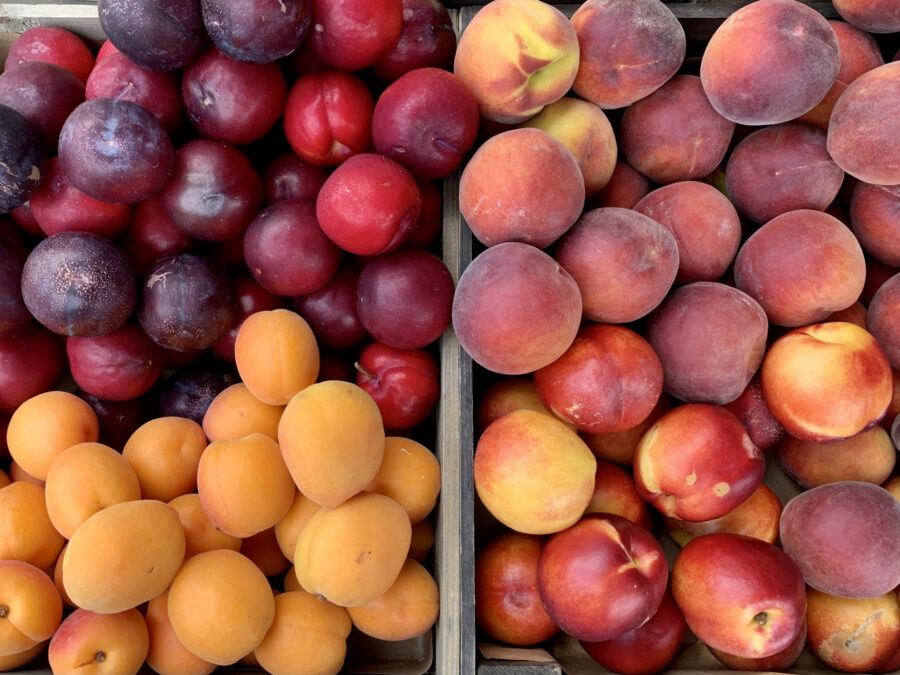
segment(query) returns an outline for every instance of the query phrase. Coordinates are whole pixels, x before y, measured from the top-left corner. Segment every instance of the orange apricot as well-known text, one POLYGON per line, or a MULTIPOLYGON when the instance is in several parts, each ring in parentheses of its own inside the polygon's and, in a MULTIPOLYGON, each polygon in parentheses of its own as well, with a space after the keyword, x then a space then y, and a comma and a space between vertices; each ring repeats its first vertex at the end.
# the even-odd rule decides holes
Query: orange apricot
POLYGON ((146 663, 152 670, 160 675, 180 675, 187 673, 198 675, 205 675, 215 670, 216 665, 206 661, 195 655, 182 644, 175 633, 168 616, 168 589, 148 602, 145 618, 149 639, 149 647, 146 659, 146 663))
POLYGON ((168 598, 168 617, 177 636, 187 649, 206 661, 220 665, 233 664, 257 647, 262 641, 273 622, 275 610, 274 595, 267 579, 255 564, 244 555, 226 548, 200 553, 186 561, 172 582, 168 598))
POLYGON ((47 646, 49 640, 40 643, 30 648, 23 651, 8 655, 0 655, 0 672, 6 672, 18 669, 28 664, 42 654, 47 646))
POLYGON ((352 626, 347 610, 302 591, 290 591, 275 596, 275 619, 264 639, 254 652, 259 665, 268 673, 290 675, 298 672, 298 664, 302 664, 302 672, 306 675, 334 675, 341 670, 346 656, 346 641, 352 626))
POLYGON ((254 396, 264 403, 275 406, 286 405, 294 395, 315 382, 319 371, 319 350, 312 330, 304 318, 295 312, 285 309, 276 309, 256 312, 245 319, 238 330, 235 342, 235 362, 240 378, 254 396))
POLYGON ((54 675, 74 673, 89 675, 132 675, 138 673, 145 660, 149 647, 149 635, 144 617, 136 608, 114 613, 100 613, 82 609, 77 609, 64 619, 49 643, 47 655, 50 667, 54 675))
POLYGON ((244 382, 239 382, 228 387, 215 396, 208 407, 203 419, 202 427, 209 441, 238 439, 253 433, 262 433, 277 441, 277 428, 284 406, 264 403, 255 397, 244 382))
POLYGON ((10 478, 6 472, 0 469, 0 488, 4 487, 12 482, 10 478))
POLYGON ((412 523, 417 523, 428 515, 433 509, 440 491, 441 479, 440 465, 435 455, 422 444, 407 438, 393 436, 385 438, 385 448, 382 462, 378 472, 366 490, 390 497, 402 505, 406 510, 412 523))
POLYGON ((254 562, 267 577, 275 576, 283 573, 292 563, 284 556, 278 544, 273 526, 241 540, 240 552, 254 562))
POLYGON ((292 563, 297 540, 310 517, 321 508, 319 504, 311 500, 298 490, 295 495, 293 503, 286 515, 275 525, 274 530, 279 547, 286 558, 292 563))
POLYGON ((289 510, 293 502, 296 489, 278 444, 266 435, 255 433, 240 439, 211 442, 202 455, 197 469, 197 490, 204 509, 214 523, 223 531, 237 537, 247 537, 274 526, 289 510))
POLYGON ((121 454, 109 446, 94 442, 86 442, 74 445, 62 452, 51 465, 45 483, 45 496, 48 515, 55 528, 66 538, 70 538, 79 525, 96 512, 113 504, 140 499, 141 491, 137 476, 130 464, 121 454))
POLYGON ((285 592, 294 591, 301 591, 303 590, 296 575, 295 569, 292 565, 285 573, 283 577, 283 589, 285 592))
POLYGON ((6 656, 22 652, 50 639, 62 620, 62 601, 54 583, 46 573, 31 564, 15 560, 1 560, 0 565, 0 655, 6 656))
POLYGON ((420 563, 424 562, 434 545, 435 539, 435 529, 433 521, 429 518, 426 518, 412 525, 412 531, 410 549, 408 556, 420 563))
POLYGON ((65 589, 62 576, 64 555, 68 544, 66 543, 63 547, 53 567, 53 577, 54 583, 63 603, 67 607, 74 607, 74 604, 65 589))
POLYGON ((294 558, 295 572, 303 589, 344 607, 363 605, 383 595, 395 581, 407 557, 411 539, 411 525, 406 512, 400 504, 388 497, 373 493, 363 493, 353 497, 334 509, 324 508, 316 512, 307 523, 298 540, 294 558))
POLYGON ((167 504, 176 510, 184 530, 186 543, 185 552, 185 559, 204 551, 219 549, 239 550, 241 545, 241 539, 219 529, 204 510, 199 495, 194 492, 176 497, 167 504))
POLYGON ((166 416, 149 420, 136 429, 125 443, 122 453, 134 469, 140 483, 142 498, 168 502, 180 495, 195 491, 197 468, 201 456, 207 445, 207 440, 201 426, 191 419, 172 416, 166 416))
POLYGON ((9 474, 10 482, 29 482, 44 488, 45 481, 34 476, 28 473, 14 460, 10 461, 9 474))
POLYGON ((323 506, 334 508, 361 491, 375 478, 382 461, 385 445, 385 433, 378 407, 370 395, 356 385, 346 381, 328 380, 311 385, 294 396, 286 406, 279 424, 278 438, 285 460, 296 485, 307 497, 323 506))
POLYGON ((26 472, 41 480, 45 479, 50 466, 56 456, 69 447, 82 442, 96 442, 99 437, 99 422, 96 414, 89 404, 72 393, 54 390, 41 393, 26 400, 12 413, 7 430, 7 445, 11 456, 26 472))
POLYGON ((47 512, 44 488, 26 481, 15 481, 0 490, 0 559, 14 559, 28 562, 43 570, 53 565, 64 543, 64 538, 53 526, 47 512))
POLYGON ((184 558, 185 535, 177 514, 168 504, 154 500, 137 500, 112 505, 90 516, 75 532, 69 541, 63 559, 62 573, 65 590, 76 606, 98 612, 114 613, 138 606, 163 592, 172 581, 184 558))
POLYGON ((396 641, 410 639, 420 636, 432 627, 437 619, 439 608, 439 592, 437 584, 431 574, 419 563, 408 557, 395 582, 385 594, 369 603, 360 606, 347 608, 354 627, 365 634, 380 640, 396 641))

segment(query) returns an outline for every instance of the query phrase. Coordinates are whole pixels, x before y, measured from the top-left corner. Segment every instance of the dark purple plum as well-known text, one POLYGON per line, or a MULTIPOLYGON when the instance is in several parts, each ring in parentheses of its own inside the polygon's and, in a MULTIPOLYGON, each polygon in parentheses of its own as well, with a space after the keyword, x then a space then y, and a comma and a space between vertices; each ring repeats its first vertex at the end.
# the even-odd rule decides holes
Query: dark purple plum
POLYGON ((0 104, 0 166, 4 167, 0 175, 0 213, 7 213, 24 204, 40 184, 46 161, 46 157, 39 136, 23 115, 8 106, 0 104))
POLYGON ((258 211, 263 201, 262 180, 247 156, 234 146, 218 141, 199 139, 188 143, 177 150, 174 170, 168 182, 160 193, 166 213, 175 225, 190 236, 205 241, 221 242, 241 234, 258 211))
POLYGON ((243 273, 232 277, 232 282, 235 299, 235 317, 231 327, 221 338, 212 345, 211 350, 216 357, 226 361, 235 362, 234 347, 237 334, 244 319, 251 314, 260 311, 277 309, 283 307, 285 303, 284 298, 273 294, 262 287, 254 278, 243 273))
POLYGON ((208 348, 230 328, 234 316, 232 283, 204 257, 188 253, 165 256, 151 268, 143 282, 138 317, 141 327, 153 341, 164 348, 179 351, 189 351, 208 348))
POLYGON ((271 293, 285 297, 304 295, 322 288, 332 277, 337 270, 343 253, 322 231, 316 218, 316 208, 314 202, 296 201, 280 201, 262 210, 248 226, 244 236, 243 249, 247 267, 258 283, 271 293))
POLYGON ((16 110, 26 118, 40 138, 48 154, 55 154, 60 131, 67 117, 85 98, 85 85, 70 71, 58 65, 37 61, 31 61, 10 69, 0 74, 0 104, 6 105, 16 110))
POLYGON ((373 73, 382 81, 392 81, 415 68, 434 67, 452 70, 454 56, 457 44, 457 37, 447 8, 437 0, 402 0, 403 16, 402 32, 398 41, 390 53, 372 67, 373 73))
POLYGON ((177 416, 191 419, 201 424, 207 409, 216 395, 239 380, 235 369, 223 366, 214 366, 198 363, 178 371, 161 383, 157 404, 157 416, 177 416))
POLYGON ((32 316, 24 302, 21 290, 21 280, 23 268, 29 253, 29 248, 20 242, 8 237, 0 237, 0 336, 5 336, 23 328, 32 321, 32 316))
POLYGON ((66 351, 71 375, 78 387, 87 393, 107 401, 122 401, 137 398, 149 390, 163 372, 164 357, 161 350, 135 322, 129 321, 112 333, 96 337, 69 337, 66 342, 66 351))
POLYGON ((0 337, 0 412, 11 413, 28 398, 52 389, 57 385, 64 370, 65 362, 64 350, 58 337, 35 322, 31 322, 11 335, 0 337))
POLYGON ((315 292, 292 299, 292 308, 305 318, 313 331, 319 346, 325 349, 337 351, 345 350, 360 344, 368 336, 368 332, 360 321, 357 312, 357 286, 359 271, 351 267, 342 266, 325 286, 315 292))
POLYGON ((157 195, 134 205, 133 216, 118 241, 128 255, 136 274, 142 278, 159 259, 170 254, 189 252, 195 243, 191 237, 175 226, 166 214, 160 197, 157 195))
POLYGON ((219 50, 238 61, 257 63, 270 63, 287 56, 302 44, 311 24, 312 12, 310 0, 201 0, 202 15, 209 37, 219 50))
POLYGON ((174 164, 175 152, 171 139, 157 119, 143 107, 130 101, 96 97, 81 104, 69 115, 59 135, 59 160, 64 173, 77 188, 97 200, 115 203, 132 203, 146 199, 155 194, 165 185, 174 164))
POLYGON ((132 61, 144 68, 156 71, 169 71, 184 67, 194 59, 208 41, 199 0, 99 0, 98 7, 101 26, 111 43, 132 61))
POLYGON ((317 195, 329 174, 326 168, 310 164, 291 151, 287 151, 277 156, 264 167, 262 175, 266 203, 270 204, 284 200, 294 200, 315 201, 317 195))
POLYGON ((129 318, 137 303, 137 287, 132 269, 124 251, 108 239, 89 232, 69 231, 50 236, 38 243, 26 259, 22 275, 22 297, 31 314, 43 325, 52 331, 62 335, 87 337, 104 335, 117 329, 129 318))
POLYGON ((451 274, 441 259, 421 249, 408 248, 381 255, 371 260, 361 271, 357 288, 357 311, 361 323, 376 340, 398 349, 416 349, 425 347, 440 337, 450 323, 454 289, 454 284, 451 274))
POLYGON ((99 442, 109 446, 121 452, 126 442, 137 428, 153 417, 155 406, 149 395, 144 396, 124 401, 105 401, 79 389, 74 393, 90 405, 98 417, 99 425, 99 442))

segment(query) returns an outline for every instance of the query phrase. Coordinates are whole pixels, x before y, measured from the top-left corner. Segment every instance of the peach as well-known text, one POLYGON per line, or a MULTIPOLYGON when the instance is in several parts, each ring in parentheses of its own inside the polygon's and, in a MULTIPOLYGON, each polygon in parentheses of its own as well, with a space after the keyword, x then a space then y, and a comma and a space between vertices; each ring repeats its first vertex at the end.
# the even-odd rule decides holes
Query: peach
POLYGON ((768 408, 763 392, 758 372, 737 399, 722 405, 738 417, 753 442, 760 450, 765 451, 771 448, 783 438, 785 434, 784 429, 768 408))
POLYGON ((197 471, 197 489, 204 510, 219 529, 236 537, 248 537, 273 526, 287 513, 293 502, 296 488, 279 446, 271 437, 258 432, 239 439, 212 442, 201 455, 197 471))
POLYGON ((873 296, 868 306, 868 324, 870 332, 884 349, 889 361, 894 368, 900 369, 900 342, 898 338, 900 334, 900 321, 897 317, 897 309, 900 304, 900 274, 896 274, 886 281, 873 296))
POLYGON ((892 62, 870 70, 856 78, 846 89, 834 106, 827 134, 827 148, 834 161, 847 173, 865 182, 880 185, 900 185, 900 142, 898 138, 900 123, 894 113, 897 99, 900 95, 900 62, 892 62))
POLYGON ((260 401, 254 396, 242 381, 227 387, 213 398, 203 418, 202 429, 210 441, 238 439, 253 433, 264 434, 277 441, 277 428, 284 406, 269 405, 260 401))
POLYGON ((821 101, 809 111, 798 117, 796 121, 810 123, 826 132, 834 105, 848 85, 861 74, 884 64, 884 58, 877 43, 870 34, 843 21, 828 20, 838 40, 840 55, 840 67, 832 87, 821 101))
POLYGON ((761 484, 765 473, 765 461, 737 418, 722 407, 705 403, 691 403, 674 408, 662 416, 643 436, 634 457, 634 479, 639 493, 664 515, 690 521, 703 521, 721 517, 749 498, 761 484))
POLYGON ((365 490, 390 497, 403 506, 413 524, 425 518, 434 508, 440 491, 441 481, 440 464, 431 450, 414 440, 396 436, 386 437, 383 460, 375 477, 365 490))
POLYGON ((704 93, 699 76, 678 74, 649 95, 627 107, 623 113, 619 129, 622 153, 629 164, 656 183, 664 184, 701 179, 714 171, 724 158, 736 126, 713 109, 704 93))
POLYGON ((73 533, 66 548, 62 572, 65 590, 76 606, 98 612, 114 613, 138 606, 163 592, 168 587, 184 559, 185 541, 184 531, 176 512, 166 504, 153 500, 138 500, 111 505, 91 516, 73 533))
POLYGON ((258 311, 247 317, 240 326, 235 343, 235 362, 240 378, 253 396, 263 403, 274 406, 284 406, 297 393, 316 381, 319 368, 319 351, 313 331, 305 319, 295 312, 285 309, 258 311))
POLYGON ((274 527, 275 536, 282 553, 292 564, 297 541, 303 529, 311 516, 322 507, 319 504, 311 500, 298 490, 295 494, 294 500, 289 510, 274 527))
POLYGON ((801 209, 824 211, 835 199, 843 183, 844 172, 831 158, 826 149, 826 136, 824 131, 810 125, 797 122, 788 122, 756 130, 740 141, 730 154, 726 168, 726 186, 728 195, 739 213, 755 223, 764 223, 786 212, 801 209))
POLYGON ((822 15, 810 7, 795 0, 761 0, 738 9, 717 28, 707 43, 700 65, 700 75, 703 87, 713 107, 727 119, 743 125, 767 125, 789 121, 810 110, 824 97, 833 84, 840 66, 839 45, 834 31, 822 15))
POLYGON ((54 675, 77 672, 89 675, 134 675, 138 673, 148 653, 149 637, 146 623, 142 614, 134 608, 112 613, 101 613, 79 608, 65 618, 50 641, 47 654, 50 668, 54 675))
POLYGON ((501 376, 480 390, 476 390, 477 400, 475 404, 475 432, 477 437, 493 421, 512 411, 520 409, 527 409, 552 415, 540 399, 535 386, 533 377, 529 375, 501 376))
POLYGON ((294 396, 284 410, 278 429, 278 440, 288 469, 297 487, 310 499, 323 506, 334 508, 362 490, 370 483, 377 473, 384 455, 385 435, 379 409, 373 398, 357 385, 345 381, 329 380, 311 385, 294 396))
POLYGON ((680 546, 684 546, 695 537, 718 532, 724 532, 752 537, 773 544, 777 542, 779 521, 782 511, 782 504, 778 496, 763 482, 746 500, 721 517, 705 521, 694 522, 667 517, 664 520, 665 529, 672 539, 680 546))
POLYGON ((207 445, 207 440, 202 428, 198 423, 185 417, 165 416, 149 420, 137 428, 130 436, 123 447, 122 454, 132 467, 137 475, 143 498, 169 501, 181 495, 194 492, 196 488, 196 476, 200 458, 207 445))
POLYGON ((579 44, 574 30, 568 19, 558 9, 538 0, 499 0, 482 7, 472 19, 459 38, 453 65, 453 72, 467 84, 478 101, 481 116, 492 121, 507 123, 521 122, 538 113, 545 105, 561 98, 572 86, 579 64, 579 44))
POLYGON ((204 510, 200 497, 197 493, 189 493, 175 498, 167 503, 176 511, 185 533, 185 560, 192 556, 204 551, 225 548, 238 551, 242 540, 219 529, 204 510))
POLYGON ((242 539, 239 551, 256 564, 267 578, 282 575, 291 565, 291 561, 281 552, 273 526, 248 537, 242 539))
POLYGON ((900 245, 896 242, 900 236, 900 187, 875 185, 859 181, 854 187, 850 197, 849 212, 851 228, 863 248, 867 253, 886 265, 895 267, 900 265, 900 245))
POLYGON ((552 417, 529 410, 518 410, 498 419, 487 428, 477 442, 474 461, 474 478, 476 491, 483 504, 495 518, 513 530, 528 534, 546 534, 559 531, 572 525, 580 518, 592 497, 597 463, 590 450, 577 434, 552 417))
POLYGON ((15 481, 0 490, 0 532, 5 533, 0 539, 0 560, 13 559, 27 562, 41 569, 46 569, 53 565, 64 543, 64 538, 53 526, 47 511, 44 488, 29 482, 15 481))
POLYGON ((612 513, 625 518, 649 531, 653 526, 653 520, 649 512, 647 503, 638 492, 632 475, 620 466, 608 461, 598 461, 595 477, 595 486, 591 500, 586 508, 584 513, 612 513))
POLYGON ((310 518, 300 535, 294 556, 295 572, 303 589, 344 607, 358 606, 371 602, 387 592, 397 578, 408 554, 411 538, 411 526, 406 512, 401 505, 388 497, 372 493, 364 493, 351 498, 337 507, 321 509, 310 518))
POLYGON ((707 183, 690 180, 684 180, 660 187, 646 194, 633 206, 634 210, 647 216, 660 223, 672 232, 678 245, 679 260, 675 283, 680 285, 697 281, 720 281, 737 253, 741 240, 741 225, 739 216, 731 202, 718 189, 707 183))
POLYGON ((622 431, 637 425, 649 415, 659 398, 663 385, 663 369, 656 353, 648 341, 636 332, 623 326, 585 323, 573 343, 559 359, 535 372, 534 379, 538 394, 554 415, 572 424, 580 431, 591 433, 622 431))
POLYGON ((878 424, 851 437, 825 443, 817 443, 786 436, 777 447, 778 459, 785 472, 804 489, 845 480, 862 481, 880 485, 889 477, 895 465, 897 452, 887 431, 878 424))
POLYGON ((62 452, 50 466, 45 485, 45 498, 48 514, 53 525, 68 540, 78 527, 91 515, 113 504, 140 499, 141 491, 137 476, 130 464, 120 453, 108 446, 98 443, 85 442, 74 445, 62 452))
POLYGON ((615 133, 607 117, 601 108, 592 103, 570 96, 566 96, 546 106, 540 113, 523 123, 523 126, 542 129, 561 142, 574 156, 580 168, 585 184, 585 196, 589 197, 600 191, 609 181, 615 168, 618 148, 615 133))
POLYGON ((191 652, 182 644, 175 633, 168 616, 168 590, 150 600, 147 606, 145 618, 148 632, 149 642, 146 663, 158 675, 179 675, 183 673, 192 673, 196 675, 205 675, 215 670, 216 665, 202 659, 191 652))
POLYGON ((833 4, 838 13, 845 21, 861 30, 873 33, 890 33, 900 31, 900 8, 888 0, 835 0, 833 4))
POLYGON ((607 207, 633 208, 638 201, 650 191, 650 180, 641 174, 624 160, 619 159, 608 182, 598 193, 587 200, 587 209, 607 207))
POLYGON ((452 325, 460 344, 476 363, 493 372, 506 375, 520 375, 531 372, 550 363, 563 354, 574 340, 582 317, 582 299, 577 283, 550 255, 530 245, 516 242, 509 242, 489 248, 476 256, 459 277, 452 305, 452 325))
POLYGON ((252 651, 261 643, 274 620, 275 609, 274 596, 267 579, 253 562, 236 551, 221 549, 199 553, 186 561, 175 577, 168 592, 168 618, 177 637, 187 649, 203 660, 219 665, 230 665, 252 651))
POLYGON ((407 558, 395 582, 385 594, 366 604, 347 608, 354 627, 361 632, 379 640, 396 641, 413 639, 422 635, 434 625, 437 619, 439 610, 439 590, 436 582, 426 568, 411 558, 407 558))
POLYGON ((583 439, 597 459, 606 460, 632 468, 634 454, 643 435, 664 413, 671 409, 672 405, 671 397, 663 391, 651 412, 642 422, 624 431, 593 434, 585 433, 580 434, 583 439))
POLYGON ((865 282, 866 266, 863 251, 850 229, 834 217, 820 211, 800 209, 777 216, 755 231, 738 250, 734 265, 735 286, 755 299, 762 307, 771 322, 780 326, 795 327, 824 320, 834 311, 845 309, 859 298, 865 282))
POLYGON ((686 39, 683 27, 668 7, 659 0, 639 0, 623 3, 607 0, 587 0, 577 8, 571 19, 578 41, 581 57, 573 87, 576 94, 606 109, 622 108, 649 95, 673 76, 681 65, 686 51, 686 39), (623 40, 621 35, 629 35, 631 39, 623 40))
POLYGON ((790 669, 798 660, 806 645, 807 629, 807 623, 805 618, 795 639, 780 651, 767 657, 748 657, 736 656, 723 651, 708 647, 711 654, 724 665, 734 671, 784 671, 790 669))
POLYGON ((780 536, 782 548, 799 566, 808 585, 825 593, 850 598, 871 598, 895 590, 900 580, 900 541, 894 535, 900 525, 900 502, 882 487, 860 481, 842 481, 812 488, 798 494, 785 504, 780 521, 780 536))
POLYGON ((648 216, 624 208, 608 207, 586 211, 568 232, 560 238, 554 250, 554 258, 577 283, 581 295, 584 317, 592 321, 608 323, 627 323, 645 316, 659 304, 670 290, 677 274, 679 263, 678 243, 670 230, 648 216), (598 258, 606 262, 602 265, 597 264, 598 258))
POLYGON ((661 363, 665 378, 663 388, 671 395, 684 401, 723 404, 734 400, 742 393, 763 361, 768 333, 768 320, 760 304, 749 295, 731 286, 716 282, 697 281, 683 286, 670 293, 664 302, 649 317, 646 334, 661 363))
POLYGON ((854 324, 843 322, 828 322, 795 329, 780 337, 769 347, 760 370, 760 378, 763 395, 772 414, 790 435, 801 439, 815 441, 827 441, 850 437, 878 422, 884 414, 893 397, 893 374, 885 353, 872 334, 854 324))
POLYGON ((868 323, 867 308, 860 302, 858 301, 843 310, 835 311, 828 316, 827 321, 843 321, 853 323, 862 328, 868 330, 868 323))
POLYGON ((335 675, 340 672, 345 660, 347 648, 346 641, 351 631, 352 625, 346 610, 303 591, 290 591, 275 596, 275 619, 263 640, 254 651, 257 662, 268 673, 296 673, 298 668, 310 675, 335 675))
POLYGON ((45 573, 31 564, 16 560, 0 560, 0 620, 0 654, 7 656, 30 649, 50 639, 62 620, 63 606, 60 596, 52 579, 45 573))
POLYGON ((96 442, 99 437, 99 423, 95 412, 87 403, 72 393, 54 390, 38 394, 28 399, 16 408, 9 421, 6 437, 9 454, 26 472, 41 480, 45 479, 51 463, 66 448, 81 442, 96 442))
POLYGON ((564 144, 543 129, 526 127, 501 132, 482 143, 462 170, 459 185, 459 209, 474 236, 487 247, 512 241, 528 243, 542 249, 554 242, 575 223, 584 207, 585 185, 577 160, 564 144))

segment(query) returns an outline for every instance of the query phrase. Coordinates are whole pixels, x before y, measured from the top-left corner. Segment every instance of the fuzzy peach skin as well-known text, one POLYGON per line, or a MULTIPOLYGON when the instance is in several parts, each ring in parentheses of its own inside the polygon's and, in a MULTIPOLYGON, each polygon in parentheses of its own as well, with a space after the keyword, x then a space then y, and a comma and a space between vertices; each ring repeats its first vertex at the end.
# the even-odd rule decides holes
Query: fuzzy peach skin
POLYGON ((900 6, 891 0, 834 0, 834 6, 840 16, 850 24, 862 30, 872 33, 889 33, 900 31, 900 6))
POLYGON ((779 338, 770 347, 760 368, 760 379, 764 398, 772 414, 790 435, 806 440, 823 441, 847 438, 878 422, 885 413, 893 397, 893 372, 884 351, 871 334, 858 326, 847 322, 825 322, 795 329, 779 338))
POLYGON ((559 531, 572 525, 582 516, 593 495, 596 461, 590 450, 578 435, 559 421, 545 414, 528 410, 517 410, 495 421, 482 434, 476 446, 474 462, 474 482, 479 498, 495 517, 513 530, 528 534, 546 534, 559 531))
POLYGON ((459 38, 454 63, 454 73, 468 85, 478 101, 481 115, 486 119, 503 123, 521 122, 538 113, 545 105, 561 98, 572 86, 579 64, 580 52, 574 29, 567 18, 556 8, 539 0, 495 0, 478 11, 459 38))

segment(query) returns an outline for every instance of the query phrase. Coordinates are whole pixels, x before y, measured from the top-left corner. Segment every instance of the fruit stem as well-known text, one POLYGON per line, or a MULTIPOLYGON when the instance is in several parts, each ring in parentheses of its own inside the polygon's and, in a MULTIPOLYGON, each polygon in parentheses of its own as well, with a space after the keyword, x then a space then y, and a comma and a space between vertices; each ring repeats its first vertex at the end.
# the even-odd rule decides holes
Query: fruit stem
POLYGON ((376 378, 372 374, 362 367, 359 361, 354 361, 354 368, 368 380, 373 380, 376 378))
POLYGON ((9 607, 6 605, 0 605, 0 619, 5 618, 8 616, 9 612, 9 607))
POLYGON ((105 661, 106 657, 106 653, 102 651, 98 651, 95 655, 95 659, 97 662, 101 662, 105 661))

